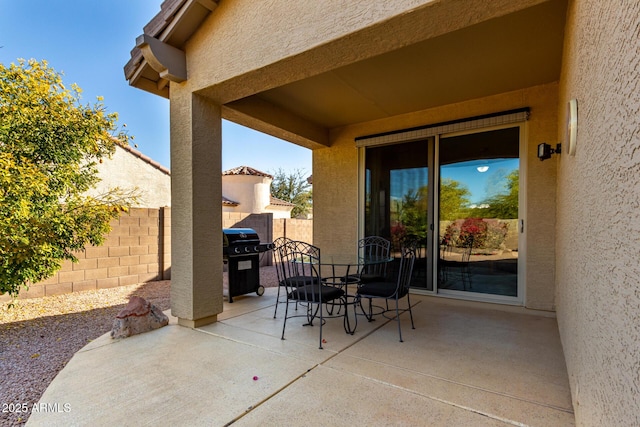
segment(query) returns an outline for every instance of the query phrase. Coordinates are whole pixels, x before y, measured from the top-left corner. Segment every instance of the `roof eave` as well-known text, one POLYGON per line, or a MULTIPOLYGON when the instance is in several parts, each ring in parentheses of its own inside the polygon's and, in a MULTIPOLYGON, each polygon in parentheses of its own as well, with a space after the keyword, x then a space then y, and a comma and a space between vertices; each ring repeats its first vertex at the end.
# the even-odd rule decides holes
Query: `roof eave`
POLYGON ((154 94, 169 98, 169 81, 185 81, 187 76, 186 63, 182 49, 187 40, 196 32, 200 25, 217 6, 217 0, 165 0, 161 6, 161 10, 143 29, 144 33, 137 38, 136 46, 131 52, 131 58, 124 67, 124 74, 130 85, 154 94))

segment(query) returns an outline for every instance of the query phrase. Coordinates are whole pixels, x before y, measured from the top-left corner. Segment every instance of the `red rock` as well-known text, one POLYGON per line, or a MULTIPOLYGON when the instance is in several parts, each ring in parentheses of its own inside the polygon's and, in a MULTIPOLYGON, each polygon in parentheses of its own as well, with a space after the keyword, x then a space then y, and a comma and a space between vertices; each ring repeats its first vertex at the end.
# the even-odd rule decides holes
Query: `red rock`
POLYGON ((151 310, 151 304, 143 298, 137 296, 133 296, 125 308, 119 312, 116 318, 123 319, 127 317, 134 316, 140 317, 148 314, 151 310))
POLYGON ((169 321, 168 317, 157 307, 151 304, 142 298, 134 296, 130 300, 126 307, 116 316, 111 333, 111 337, 115 339, 123 338, 157 329, 167 325, 169 321))

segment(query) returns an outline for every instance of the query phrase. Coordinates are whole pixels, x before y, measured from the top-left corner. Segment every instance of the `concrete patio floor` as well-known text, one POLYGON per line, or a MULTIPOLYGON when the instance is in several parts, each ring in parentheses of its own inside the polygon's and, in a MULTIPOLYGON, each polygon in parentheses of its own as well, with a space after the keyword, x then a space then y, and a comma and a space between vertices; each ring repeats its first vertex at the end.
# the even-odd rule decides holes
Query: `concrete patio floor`
POLYGON ((567 375, 555 318, 517 308, 412 295, 416 330, 411 329, 408 313, 401 315, 404 343, 398 341, 397 323, 380 317, 369 323, 361 316, 354 336, 345 334, 341 319, 328 319, 323 330, 325 350, 318 349, 318 327, 302 327, 302 318, 288 320, 286 340, 280 340, 283 310, 273 319, 276 288, 267 288, 264 296, 251 295, 234 298, 234 304, 226 303, 217 323, 194 329, 178 326, 173 318, 169 326, 115 342, 107 333, 78 352, 52 382, 39 402, 49 405, 50 411, 32 413, 27 425, 152 425, 329 426, 352 425, 460 426, 501 425, 564 426, 575 425, 567 375))

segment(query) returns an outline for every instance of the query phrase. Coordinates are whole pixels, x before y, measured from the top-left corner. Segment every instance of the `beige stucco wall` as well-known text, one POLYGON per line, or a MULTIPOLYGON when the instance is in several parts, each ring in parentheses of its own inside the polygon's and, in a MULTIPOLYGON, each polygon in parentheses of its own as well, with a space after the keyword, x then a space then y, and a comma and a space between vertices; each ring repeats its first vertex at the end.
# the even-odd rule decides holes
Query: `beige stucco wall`
MULTIPOLYGON (((578 137, 575 158, 562 153, 558 171, 557 282, 558 321, 569 374, 577 425, 595 426, 640 425, 640 211, 640 86, 640 3, 636 1, 581 0, 570 2, 566 34, 560 95, 559 120, 565 121, 564 107, 570 98, 578 99, 578 137)), ((558 138, 565 139, 562 127, 558 138)))
POLYGON ((523 90, 409 114, 389 119, 366 123, 335 130, 331 136, 332 144, 330 148, 315 150, 313 154, 314 181, 324 183, 314 187, 314 242, 328 252, 339 252, 348 247, 355 247, 358 236, 358 153, 354 139, 359 136, 499 112, 522 107, 531 107, 531 116, 526 126, 527 151, 521 154, 523 171, 527 179, 520 182, 526 185, 526 239, 526 273, 525 306, 531 309, 554 310, 554 270, 555 252, 554 241, 556 157, 541 163, 536 156, 537 143, 555 141, 557 133, 557 84, 549 84, 523 90), (332 230, 321 234, 319 230, 332 230))
POLYGON ((136 189, 140 196, 136 206, 155 208, 171 205, 171 177, 169 173, 160 169, 120 146, 116 146, 116 150, 111 159, 106 159, 98 165, 99 175, 102 180, 90 194, 102 194, 114 187, 118 187, 126 191, 136 189))
POLYGON ((372 2, 368 0, 299 2, 283 1, 258 2, 251 0, 236 0, 232 2, 221 2, 186 45, 188 82, 195 90, 207 88, 203 93, 223 104, 258 92, 401 47, 422 40, 433 37, 544 2, 546 0, 493 0, 466 2, 462 8, 460 1, 412 0, 390 0, 382 2, 372 2))

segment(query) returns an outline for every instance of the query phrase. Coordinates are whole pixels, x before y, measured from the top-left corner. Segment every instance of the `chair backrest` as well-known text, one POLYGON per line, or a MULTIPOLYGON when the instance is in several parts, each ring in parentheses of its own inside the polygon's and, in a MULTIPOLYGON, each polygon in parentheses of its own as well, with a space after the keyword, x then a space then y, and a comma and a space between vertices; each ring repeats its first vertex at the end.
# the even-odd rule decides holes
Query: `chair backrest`
MULTIPOLYGON (((391 242, 383 237, 377 236, 368 236, 358 241, 358 251, 359 257, 363 259, 370 258, 377 259, 388 258, 390 255, 391 242)), ((371 274, 383 277, 386 277, 386 270, 387 262, 374 264, 366 265, 362 273, 371 274)))
POLYGON ((283 267, 283 256, 286 246, 292 240, 286 237, 280 237, 275 239, 273 243, 274 247, 273 252, 276 271, 278 283, 280 284, 284 278, 283 267))
POLYGON ((288 244, 288 250, 284 255, 283 261, 284 283, 287 288, 287 293, 290 299, 297 299, 313 303, 318 302, 319 290, 321 284, 319 248, 312 245, 298 245, 288 244))
POLYGON ((404 296, 409 292, 416 255, 416 242, 409 242, 401 247, 401 257, 397 283, 397 288, 396 293, 399 298, 404 296))
POLYGON ((320 250, 318 247, 306 242, 293 240, 290 240, 286 247, 288 252, 297 252, 310 255, 320 259, 320 250))
POLYGON ((462 254, 462 263, 464 264, 468 264, 472 251, 474 244, 474 239, 472 234, 467 240, 466 245, 466 246, 463 253, 462 254))

